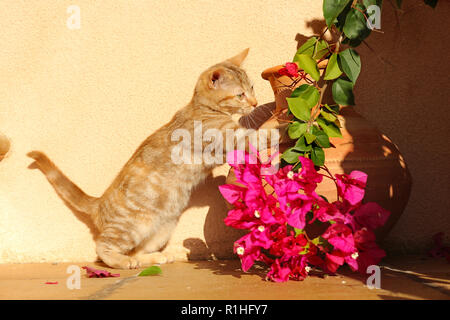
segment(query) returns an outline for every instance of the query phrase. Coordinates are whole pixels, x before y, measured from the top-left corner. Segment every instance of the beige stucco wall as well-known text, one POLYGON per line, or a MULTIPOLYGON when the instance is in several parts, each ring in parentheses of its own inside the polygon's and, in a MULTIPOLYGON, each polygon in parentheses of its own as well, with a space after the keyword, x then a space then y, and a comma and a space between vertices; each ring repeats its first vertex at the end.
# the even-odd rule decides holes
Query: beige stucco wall
MULTIPOLYGON (((27 1, 5 0, 0 3, 0 129, 11 141, 10 153, 0 163, 0 262, 78 261, 96 259, 95 248, 90 229, 63 204, 39 171, 26 169, 30 161, 24 154, 33 149, 44 150, 71 179, 91 195, 100 196, 143 139, 171 118, 174 112, 190 100, 196 79, 202 70, 250 46, 251 51, 245 66, 254 81, 259 103, 272 101, 272 91, 259 74, 264 68, 290 60, 301 36, 313 34, 321 15, 321 1, 295 0, 163 1, 113 0, 97 1, 81 0, 27 1), (71 30, 66 27, 67 7, 74 4, 81 8, 81 30, 71 30)), ((362 48, 364 70, 357 88, 358 109, 393 139, 404 153, 415 181, 410 203, 402 219, 389 238, 392 247, 418 249, 426 246, 433 232, 450 230, 448 211, 448 152, 445 147, 448 134, 445 92, 448 70, 445 53, 450 39, 447 34, 450 4, 441 2, 438 11, 416 9, 402 17, 400 32, 394 28, 395 21, 388 7, 382 25, 386 35, 376 34, 369 42, 382 56, 389 55, 394 67, 382 64, 369 50, 362 48), (429 63, 417 62, 425 56, 429 63), (420 79, 421 72, 430 79, 420 79)), ((188 209, 181 219, 173 241, 191 249, 194 258, 222 252, 239 235, 222 225, 226 209, 216 187, 224 181, 225 168, 219 168, 211 179, 195 193, 188 209)))

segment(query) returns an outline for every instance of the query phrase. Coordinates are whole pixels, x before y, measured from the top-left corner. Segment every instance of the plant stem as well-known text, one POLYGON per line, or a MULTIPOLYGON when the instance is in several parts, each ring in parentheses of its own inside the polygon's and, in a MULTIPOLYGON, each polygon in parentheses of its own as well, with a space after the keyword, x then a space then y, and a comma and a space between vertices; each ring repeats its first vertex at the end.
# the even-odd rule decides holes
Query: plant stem
POLYGON ((325 175, 322 176, 325 176, 333 180, 336 186, 337 194, 337 199, 339 202, 339 196, 338 185, 336 179, 331 173, 329 169, 328 169, 326 165, 321 166, 323 167, 319 167, 324 170, 328 173, 329 176, 325 175))
POLYGON ((320 97, 318 103, 314 108, 311 113, 312 116, 308 122, 308 128, 310 128, 318 115, 320 113, 320 109, 321 107, 324 94, 325 90, 327 89, 328 83, 325 83, 321 89, 320 90, 320 97))

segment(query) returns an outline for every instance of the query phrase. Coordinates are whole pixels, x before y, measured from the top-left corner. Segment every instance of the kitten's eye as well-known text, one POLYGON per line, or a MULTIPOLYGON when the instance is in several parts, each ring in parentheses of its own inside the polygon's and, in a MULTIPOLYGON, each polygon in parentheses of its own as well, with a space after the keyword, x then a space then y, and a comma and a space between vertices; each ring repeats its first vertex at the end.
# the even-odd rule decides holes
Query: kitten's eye
POLYGON ((245 93, 240 93, 242 94, 238 94, 237 96, 239 99, 243 99, 245 97, 245 93))

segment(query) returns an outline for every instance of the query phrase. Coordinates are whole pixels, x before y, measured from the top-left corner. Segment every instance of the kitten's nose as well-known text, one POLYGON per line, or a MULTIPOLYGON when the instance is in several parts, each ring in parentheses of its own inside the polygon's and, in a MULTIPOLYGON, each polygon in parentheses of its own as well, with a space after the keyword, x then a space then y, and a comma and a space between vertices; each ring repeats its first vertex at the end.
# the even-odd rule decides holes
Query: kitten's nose
POLYGON ((258 106, 257 105, 257 100, 253 97, 252 97, 247 101, 254 107, 258 106))

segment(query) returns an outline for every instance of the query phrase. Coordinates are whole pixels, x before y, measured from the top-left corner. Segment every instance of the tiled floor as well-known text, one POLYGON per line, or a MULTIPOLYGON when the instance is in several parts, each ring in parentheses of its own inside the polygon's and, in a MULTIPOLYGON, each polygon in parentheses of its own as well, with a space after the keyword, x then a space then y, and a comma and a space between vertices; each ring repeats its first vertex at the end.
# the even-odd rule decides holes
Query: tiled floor
POLYGON ((275 283, 265 281, 263 269, 254 269, 244 274, 239 268, 239 261, 197 261, 185 263, 175 263, 161 266, 163 272, 160 276, 136 277, 140 270, 112 270, 99 263, 17 264, 0 265, 0 299, 450 299, 450 265, 444 260, 416 256, 386 259, 381 265, 381 289, 369 289, 366 285, 366 277, 344 269, 339 275, 322 278, 312 276, 301 282, 275 283), (120 273, 120 278, 87 278, 85 270, 81 270, 81 288, 69 290, 66 284, 68 277, 67 268, 71 265, 83 266, 87 265, 120 273), (56 284, 46 284, 46 282, 59 282, 56 284))

